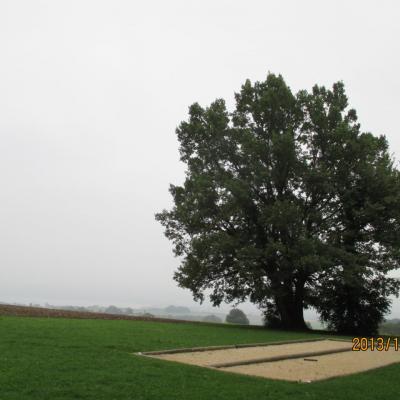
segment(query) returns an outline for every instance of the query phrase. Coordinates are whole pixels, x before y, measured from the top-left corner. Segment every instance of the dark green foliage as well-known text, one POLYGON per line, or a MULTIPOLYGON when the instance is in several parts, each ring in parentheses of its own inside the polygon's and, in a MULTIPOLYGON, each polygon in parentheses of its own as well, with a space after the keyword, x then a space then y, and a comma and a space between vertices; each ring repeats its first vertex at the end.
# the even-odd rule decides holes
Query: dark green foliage
POLYGON ((388 295, 399 293, 399 283, 387 277, 387 272, 399 267, 400 232, 399 225, 400 184, 399 175, 389 155, 386 139, 361 132, 355 111, 349 108, 342 82, 334 84, 331 90, 315 86, 311 93, 303 91, 293 95, 281 76, 269 74, 265 82, 245 83, 236 95, 236 108, 231 114, 227 111, 223 100, 219 99, 206 108, 194 103, 189 109, 189 120, 181 123, 177 131, 180 147, 181 160, 187 164, 186 180, 182 186, 170 186, 175 206, 169 211, 165 210, 155 217, 164 225, 166 236, 173 242, 175 254, 183 260, 174 277, 180 286, 191 290, 196 300, 203 301, 206 292, 215 306, 224 302, 238 302, 248 299, 264 310, 269 325, 292 329, 306 329, 302 310, 310 305, 316 307, 330 327, 339 331, 373 333, 389 308, 388 295))
POLYGON ((249 321, 247 317, 243 311, 239 309, 235 308, 231 309, 229 313, 226 317, 226 322, 229 323, 236 324, 249 325, 249 321))
POLYGON ((379 324, 390 309, 391 302, 384 294, 397 292, 398 282, 387 277, 371 276, 367 268, 361 268, 358 272, 352 265, 347 267, 347 276, 342 272, 331 272, 331 279, 322 278, 317 290, 318 296, 315 301, 315 305, 318 311, 320 311, 321 320, 327 323, 328 329, 333 329, 344 334, 363 335, 374 335, 378 333, 379 324))
POLYGON ((310 122, 310 129, 316 131, 322 126, 325 130, 321 149, 325 149, 319 157, 320 168, 325 168, 325 193, 331 204, 326 217, 328 233, 327 237, 333 250, 330 265, 318 274, 315 283, 312 303, 320 313, 323 321, 327 323, 328 327, 347 334, 376 334, 383 317, 390 309, 389 295, 399 293, 399 281, 386 276, 387 272, 399 267, 399 212, 400 186, 399 173, 394 167, 388 152, 388 145, 384 136, 376 137, 369 133, 360 133, 354 109, 346 112, 347 101, 342 84, 335 84, 332 91, 315 87, 312 94, 304 97, 305 107, 313 110, 314 114, 310 122))

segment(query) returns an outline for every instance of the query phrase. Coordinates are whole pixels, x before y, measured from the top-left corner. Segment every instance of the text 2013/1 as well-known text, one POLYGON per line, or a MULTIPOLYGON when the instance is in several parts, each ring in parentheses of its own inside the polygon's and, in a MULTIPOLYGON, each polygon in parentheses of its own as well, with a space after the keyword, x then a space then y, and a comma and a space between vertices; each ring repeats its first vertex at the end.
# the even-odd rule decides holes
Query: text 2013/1
POLYGON ((379 337, 375 338, 357 337, 352 338, 353 345, 352 350, 355 351, 388 351, 392 346, 395 351, 399 350, 399 338, 385 338, 379 337))

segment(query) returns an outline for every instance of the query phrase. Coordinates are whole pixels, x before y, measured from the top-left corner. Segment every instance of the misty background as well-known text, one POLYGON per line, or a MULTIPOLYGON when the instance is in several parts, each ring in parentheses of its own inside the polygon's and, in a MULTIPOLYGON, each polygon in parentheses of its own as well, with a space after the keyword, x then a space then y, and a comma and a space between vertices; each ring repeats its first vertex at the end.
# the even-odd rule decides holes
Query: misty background
MULTIPOLYGON (((172 277, 179 264, 161 227, 154 219, 154 214, 173 205, 168 190, 169 184, 183 182, 185 165, 180 163, 175 128, 187 115, 188 106, 196 101, 205 106, 217 98, 224 98, 232 111, 234 95, 246 79, 263 80, 268 71, 282 75, 292 90, 309 89, 315 84, 330 86, 340 79, 345 83, 350 105, 357 110, 362 130, 387 136, 394 158, 400 159, 400 142, 398 127, 400 71, 400 3, 396 1, 225 1, 98 1, 81 0, 77 1, 1 0, 0 9, 0 301, 60 305, 114 305, 126 307, 159 307, 173 304, 196 308, 189 291, 178 288, 172 277)), ((400 317, 400 301, 395 299, 391 317, 400 317)), ((258 313, 254 306, 246 304, 239 307, 248 312, 258 313)), ((207 302, 201 309, 211 309, 207 302)))

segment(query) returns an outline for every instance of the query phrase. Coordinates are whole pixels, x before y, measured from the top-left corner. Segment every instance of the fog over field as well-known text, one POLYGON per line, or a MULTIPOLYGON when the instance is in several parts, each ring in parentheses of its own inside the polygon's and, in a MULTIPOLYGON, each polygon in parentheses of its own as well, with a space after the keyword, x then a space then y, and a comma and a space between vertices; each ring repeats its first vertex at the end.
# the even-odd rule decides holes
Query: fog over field
MULTIPOLYGON (((234 94, 247 79, 264 80, 268 71, 282 75, 292 90, 309 89, 316 83, 328 86, 341 79, 345 83, 350 105, 357 110, 362 130, 387 136, 392 154, 400 160, 399 111, 400 75, 400 3, 396 1, 235 1, 221 0, 150 2, 86 0, 77 1, 1 0, 0 11, 0 301, 9 302, 84 305, 150 306, 183 305, 196 308, 189 291, 178 288, 172 277, 180 261, 173 257, 171 243, 164 237, 162 228, 153 215, 172 204, 168 189, 170 183, 182 183, 185 165, 180 163, 175 128, 187 116, 188 106, 196 101, 205 106, 221 96, 232 110, 234 94)), ((391 317, 400 317, 400 300, 395 299, 391 317)), ((241 307, 248 312, 257 312, 254 306, 246 304, 241 307)))

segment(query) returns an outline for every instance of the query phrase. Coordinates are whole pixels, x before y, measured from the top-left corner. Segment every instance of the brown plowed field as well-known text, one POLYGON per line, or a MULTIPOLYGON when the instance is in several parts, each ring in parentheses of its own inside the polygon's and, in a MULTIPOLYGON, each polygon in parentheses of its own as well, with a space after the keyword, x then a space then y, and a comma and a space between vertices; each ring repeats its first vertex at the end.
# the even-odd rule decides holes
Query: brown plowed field
POLYGON ((87 312, 72 311, 68 310, 52 309, 37 307, 21 306, 4 304, 0 304, 0 315, 7 316, 35 317, 62 318, 85 319, 121 320, 151 321, 156 322, 194 323, 197 323, 194 321, 189 321, 165 318, 138 316, 133 316, 114 314, 87 312))

